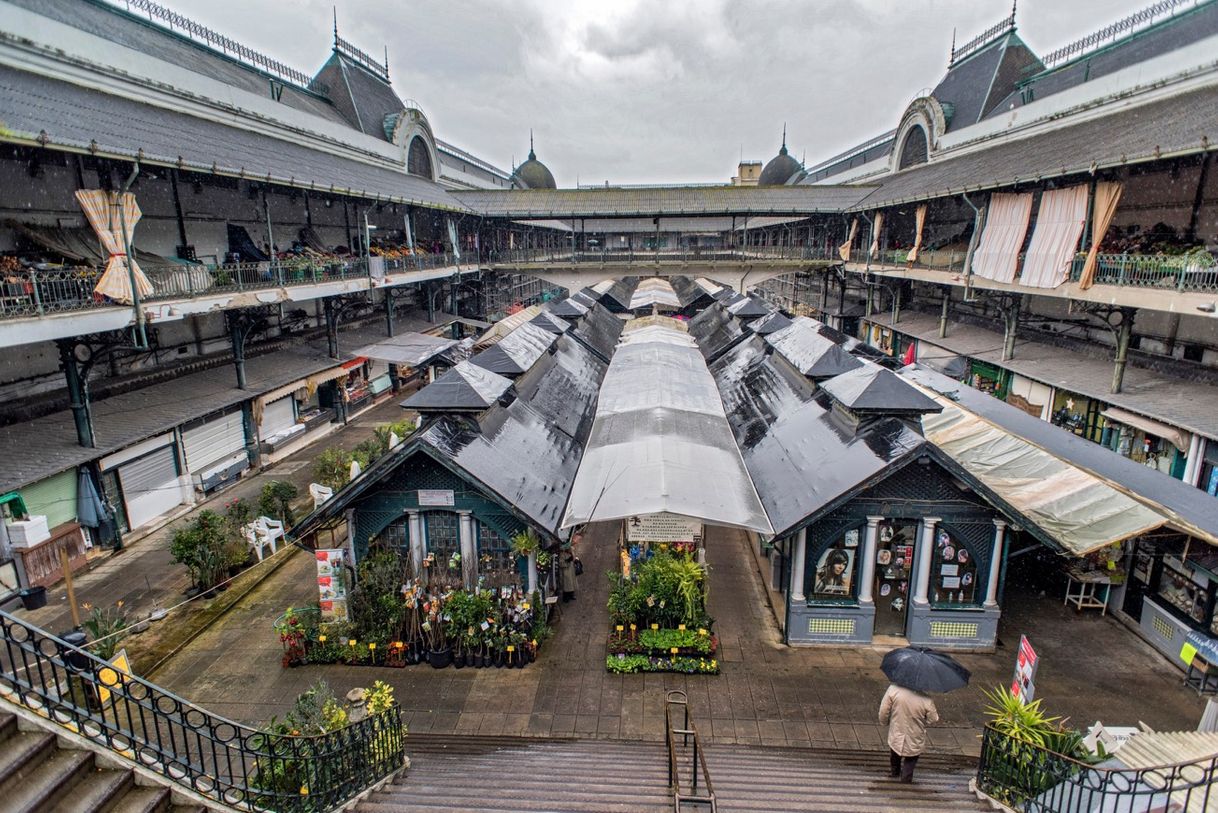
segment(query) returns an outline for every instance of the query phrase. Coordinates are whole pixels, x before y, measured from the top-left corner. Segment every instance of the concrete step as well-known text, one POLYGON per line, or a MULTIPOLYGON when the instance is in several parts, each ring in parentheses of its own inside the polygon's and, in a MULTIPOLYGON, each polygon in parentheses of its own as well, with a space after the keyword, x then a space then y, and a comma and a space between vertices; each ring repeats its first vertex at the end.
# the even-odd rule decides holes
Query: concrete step
POLYGON ((134 786, 105 813, 166 813, 171 810, 171 794, 169 789, 165 787, 152 787, 134 786))
POLYGON ((13 813, 30 813, 53 809, 54 805, 67 794, 73 792, 79 780, 93 770, 94 758, 92 752, 59 750, 54 749, 37 761, 0 789, 0 796, 4 801, 4 809, 13 813))
POLYGON ((56 808, 55 813, 101 813, 108 810, 135 785, 131 771, 107 770, 95 770, 81 777, 77 787, 64 797, 56 808))

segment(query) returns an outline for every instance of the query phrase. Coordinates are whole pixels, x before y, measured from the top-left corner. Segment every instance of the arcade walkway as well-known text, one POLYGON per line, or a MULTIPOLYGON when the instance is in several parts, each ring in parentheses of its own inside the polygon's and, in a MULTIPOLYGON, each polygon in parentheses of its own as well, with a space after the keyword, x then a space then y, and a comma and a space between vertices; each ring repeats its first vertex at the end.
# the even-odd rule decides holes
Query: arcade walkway
MULTIPOLYGON (((590 529, 580 553, 586 567, 575 604, 563 606, 555 637, 545 646, 539 662, 522 670, 331 667, 279 668, 280 646, 270 626, 287 605, 316 601, 313 562, 298 555, 226 617, 192 643, 153 676, 158 683, 219 713, 255 723, 284 712, 298 693, 323 677, 340 693, 380 678, 394 685, 412 732, 659 740, 662 735, 662 703, 665 689, 687 690, 698 725, 716 743, 731 743, 884 749, 883 731, 875 722, 876 707, 888 682, 879 671, 882 648, 793 649, 782 646, 742 533, 717 529, 709 530, 710 600, 721 641, 721 676, 611 675, 604 672, 607 580, 600 576, 613 564, 615 529, 603 524, 590 529)), ((1159 730, 1192 729, 1200 717, 1205 703, 1181 687, 1179 673, 1114 619, 1068 612, 1052 597, 1007 595, 999 653, 961 658, 975 674, 972 686, 937 700, 943 722, 931 732, 931 746, 938 753, 976 755, 983 718, 981 690, 1007 681, 1013 668, 1013 642, 1025 631, 1043 654, 1037 688, 1048 709, 1084 726, 1099 718, 1111 724, 1135 724, 1140 720, 1159 730)))

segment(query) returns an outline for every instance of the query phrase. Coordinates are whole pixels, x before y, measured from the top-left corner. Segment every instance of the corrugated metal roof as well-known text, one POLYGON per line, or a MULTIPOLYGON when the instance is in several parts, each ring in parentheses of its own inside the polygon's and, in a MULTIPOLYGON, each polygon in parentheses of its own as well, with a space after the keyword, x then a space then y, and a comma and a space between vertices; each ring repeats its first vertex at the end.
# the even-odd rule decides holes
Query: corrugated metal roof
POLYGON ((487 216, 523 219, 538 218, 596 218, 751 214, 793 215, 840 211, 856 205, 871 191, 870 187, 821 185, 817 186, 744 187, 673 187, 533 190, 464 190, 451 193, 464 205, 487 216))

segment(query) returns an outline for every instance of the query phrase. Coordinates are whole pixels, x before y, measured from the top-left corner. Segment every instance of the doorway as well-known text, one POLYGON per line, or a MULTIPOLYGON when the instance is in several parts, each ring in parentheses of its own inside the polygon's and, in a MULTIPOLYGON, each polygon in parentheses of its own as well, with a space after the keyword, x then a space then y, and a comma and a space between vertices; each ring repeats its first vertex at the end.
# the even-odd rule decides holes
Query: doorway
POLYGON ((905 636, 911 586, 910 575, 916 550, 918 524, 893 520, 880 523, 877 530, 878 535, 873 590, 876 612, 874 626, 874 635, 905 636))

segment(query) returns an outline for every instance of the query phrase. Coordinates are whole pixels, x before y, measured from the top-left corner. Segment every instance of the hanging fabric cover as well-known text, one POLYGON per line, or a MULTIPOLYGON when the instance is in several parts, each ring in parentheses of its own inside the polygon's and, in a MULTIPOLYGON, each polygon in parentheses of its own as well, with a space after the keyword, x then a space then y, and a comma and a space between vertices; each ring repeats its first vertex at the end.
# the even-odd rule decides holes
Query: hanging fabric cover
POLYGON ((1016 275, 1019 253, 1025 238, 1032 207, 1033 197, 1031 193, 996 193, 991 196, 989 210, 983 232, 973 258, 973 273, 981 277, 1004 283, 1013 283, 1016 275))
POLYGON ((1067 281, 1071 262, 1076 252, 1086 219, 1088 198, 1086 185, 1080 184, 1069 188, 1047 190, 1042 195, 1036 223, 1026 256, 1020 282, 1026 286, 1042 288, 1054 288, 1067 281))
POLYGON ((411 254, 415 254, 415 247, 410 215, 408 211, 404 216, 404 228, 406 241, 411 254))
POLYGON ((1092 221, 1092 242, 1080 277, 1079 288, 1085 290, 1092 286, 1097 269, 1099 248, 1113 220, 1123 189, 1121 182, 1098 182, 1095 188, 1092 221))
POLYGON ((447 218, 447 228, 455 259, 459 262, 461 255, 457 231, 454 223, 451 218, 447 218))
POLYGON ((132 193, 123 194, 101 190, 79 190, 74 194, 109 257, 103 274, 94 291, 119 303, 130 304, 134 301, 131 283, 134 276, 135 289, 142 299, 153 294, 153 287, 133 257, 127 255, 135 226, 142 214, 132 193))
POLYGON ((907 256, 907 262, 912 263, 917 262, 923 242, 923 231, 928 209, 927 204, 923 203, 917 207, 915 218, 915 237, 913 245, 907 256))
POLYGON ((349 479, 352 480, 356 479, 361 473, 362 469, 358 461, 352 459, 350 466, 349 475, 349 479))
POLYGON ((858 219, 856 216, 851 222, 848 236, 846 241, 838 247, 838 252, 839 256, 843 262, 849 262, 853 243, 857 234, 858 226, 858 219))
POLYGON ((884 212, 876 212, 873 226, 873 237, 869 252, 870 257, 875 258, 879 253, 881 234, 884 222, 884 212))

